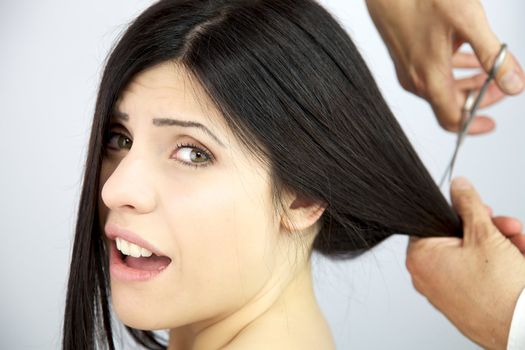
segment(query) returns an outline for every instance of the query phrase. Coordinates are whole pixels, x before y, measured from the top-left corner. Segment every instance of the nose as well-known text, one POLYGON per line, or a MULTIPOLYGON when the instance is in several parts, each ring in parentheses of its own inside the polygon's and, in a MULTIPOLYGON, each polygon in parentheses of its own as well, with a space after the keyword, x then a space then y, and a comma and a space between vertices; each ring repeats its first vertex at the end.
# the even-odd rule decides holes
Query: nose
POLYGON ((152 168, 145 159, 136 157, 129 151, 127 155, 122 159, 107 179, 101 191, 101 196, 104 203, 110 210, 127 210, 142 214, 150 212, 154 210, 156 201, 155 199, 154 184, 152 174, 152 168))

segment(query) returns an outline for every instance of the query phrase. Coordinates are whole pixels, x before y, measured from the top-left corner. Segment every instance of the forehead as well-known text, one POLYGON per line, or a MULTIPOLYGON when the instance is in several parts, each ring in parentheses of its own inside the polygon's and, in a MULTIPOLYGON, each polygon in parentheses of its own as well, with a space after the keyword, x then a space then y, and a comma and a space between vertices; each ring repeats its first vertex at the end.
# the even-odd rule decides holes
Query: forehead
POLYGON ((188 71, 177 63, 169 61, 162 63, 136 74, 121 92, 115 104, 115 109, 130 115, 131 119, 145 117, 149 119, 156 117, 171 116, 181 119, 203 123, 215 132, 230 136, 230 132, 222 115, 213 103, 202 87, 188 71))

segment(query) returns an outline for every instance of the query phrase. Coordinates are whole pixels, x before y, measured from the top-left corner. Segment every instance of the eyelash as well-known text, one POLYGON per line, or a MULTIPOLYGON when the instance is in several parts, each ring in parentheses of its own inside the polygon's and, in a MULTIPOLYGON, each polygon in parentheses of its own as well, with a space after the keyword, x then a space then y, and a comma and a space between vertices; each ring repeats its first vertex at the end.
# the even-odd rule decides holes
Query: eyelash
MULTIPOLYGON (((204 155, 209 161, 201 165, 196 164, 183 161, 176 158, 172 158, 176 161, 190 167, 197 168, 205 167, 211 165, 214 161, 214 157, 212 156, 210 151, 205 148, 196 145, 192 143, 178 143, 174 152, 179 150, 181 148, 191 148, 196 150, 204 155)), ((122 132, 110 131, 107 135, 105 141, 104 140, 105 149, 115 150, 116 149, 107 147, 108 142, 115 136, 121 136, 127 138, 130 140, 132 139, 122 132)))

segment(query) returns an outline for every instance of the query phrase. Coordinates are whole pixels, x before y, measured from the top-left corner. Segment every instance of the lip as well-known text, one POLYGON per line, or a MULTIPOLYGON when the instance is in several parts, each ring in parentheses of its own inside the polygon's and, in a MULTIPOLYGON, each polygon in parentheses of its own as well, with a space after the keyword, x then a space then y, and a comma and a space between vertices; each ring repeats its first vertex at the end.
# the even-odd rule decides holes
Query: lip
POLYGON ((154 254, 158 256, 169 256, 158 249, 150 243, 145 240, 130 230, 124 229, 113 223, 107 223, 104 228, 105 234, 111 241, 115 241, 117 237, 121 238, 129 242, 137 245, 146 249, 150 251, 154 254))

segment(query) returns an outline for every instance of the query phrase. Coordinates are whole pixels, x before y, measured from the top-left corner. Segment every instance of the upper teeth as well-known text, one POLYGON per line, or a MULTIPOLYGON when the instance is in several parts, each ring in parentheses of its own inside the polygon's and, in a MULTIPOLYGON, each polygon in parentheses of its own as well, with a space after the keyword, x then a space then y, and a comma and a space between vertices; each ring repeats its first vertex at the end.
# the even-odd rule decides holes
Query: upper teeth
POLYGON ((134 257, 141 257, 139 256, 150 257, 152 254, 152 252, 146 249, 122 239, 117 237, 116 240, 117 249, 123 253, 125 255, 130 255, 134 257))

